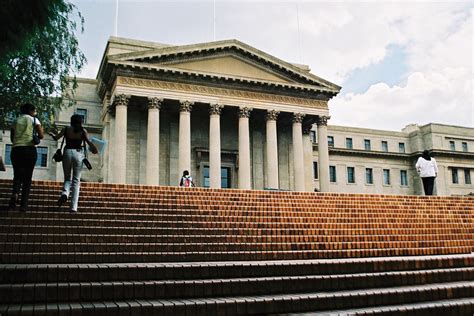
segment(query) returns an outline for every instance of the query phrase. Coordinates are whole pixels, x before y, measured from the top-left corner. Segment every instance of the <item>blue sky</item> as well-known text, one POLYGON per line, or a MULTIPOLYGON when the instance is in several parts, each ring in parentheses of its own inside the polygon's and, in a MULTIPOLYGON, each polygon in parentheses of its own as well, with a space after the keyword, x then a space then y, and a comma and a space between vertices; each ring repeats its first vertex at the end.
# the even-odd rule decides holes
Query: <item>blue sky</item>
MULTIPOLYGON (((286 61, 307 64, 314 74, 342 86, 342 92, 330 101, 331 124, 398 130, 411 123, 425 124, 431 122, 474 127, 473 94, 474 71, 473 62, 473 1, 359 1, 355 0, 321 1, 284 1, 216 0, 216 39, 237 39, 286 61)), ((118 36, 177 45, 210 41, 214 39, 213 1, 119 0, 118 21, 118 36)), ((85 32, 79 36, 80 46, 88 59, 88 64, 80 76, 95 77, 107 40, 115 32, 115 0, 73 0, 85 19, 85 32)))

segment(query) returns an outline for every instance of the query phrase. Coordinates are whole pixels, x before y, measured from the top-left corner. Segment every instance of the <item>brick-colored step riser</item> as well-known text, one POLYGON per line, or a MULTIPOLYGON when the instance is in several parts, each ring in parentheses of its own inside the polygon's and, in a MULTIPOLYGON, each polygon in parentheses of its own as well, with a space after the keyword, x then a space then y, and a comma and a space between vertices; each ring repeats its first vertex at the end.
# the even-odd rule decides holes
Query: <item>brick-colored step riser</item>
POLYGON ((67 302, 99 300, 100 301, 111 301, 135 299, 160 299, 206 297, 241 296, 257 295, 290 294, 289 289, 294 293, 335 291, 391 287, 396 286, 421 285, 425 284, 474 280, 474 268, 442 271, 409 273, 404 272, 396 273, 349 275, 319 276, 282 277, 253 278, 235 279, 197 280, 183 281, 177 280, 163 281, 97 282, 91 280, 85 283, 64 283, 5 285, 0 285, 0 304, 15 303, 67 302))
POLYGON ((140 227, 118 226, 99 226, 43 225, 11 225, 5 226, 0 223, 0 232, 4 234, 62 234, 67 233, 73 235, 77 234, 120 235, 173 235, 177 236, 186 235, 243 235, 256 236, 269 235, 273 236, 302 235, 332 236, 336 237, 341 236, 371 236, 388 235, 392 236, 443 235, 470 235, 474 234, 474 228, 432 228, 388 229, 330 229, 326 228, 318 229, 306 229, 302 228, 292 229, 284 229, 274 228, 270 229, 248 228, 215 228, 211 230, 207 228, 199 227, 180 228, 170 227, 140 227))
MULTIPOLYGON (((444 299, 463 298, 474 295, 474 286, 464 286, 460 285, 450 288, 445 287, 435 288, 427 288, 423 291, 413 291, 407 290, 400 292, 387 290, 382 292, 357 292, 359 295, 331 294, 314 294, 293 296, 279 295, 265 297, 225 298, 218 300, 212 299, 167 301, 163 300, 124 302, 118 302, 109 312, 113 310, 117 313, 120 307, 124 308, 123 312, 129 313, 132 308, 135 312, 143 315, 154 312, 166 315, 224 315, 240 315, 299 312, 323 310, 328 307, 339 308, 352 308, 368 306, 404 304, 415 302, 444 299)), ((107 309, 106 303, 84 303, 75 308, 83 312, 106 313, 107 309)), ((58 310, 58 305, 54 303, 48 306, 43 304, 42 308, 47 314, 58 310)), ((7 307, 1 306, 0 312, 7 314, 7 307)), ((70 310, 71 307, 65 304, 64 309, 70 310)), ((42 314, 37 311, 35 314, 42 314)))
POLYGON ((434 229, 445 228, 451 228, 455 229, 462 228, 471 229, 473 225, 458 223, 435 223, 423 222, 419 223, 415 222, 395 223, 372 223, 368 222, 358 223, 342 223, 338 222, 330 223, 312 223, 273 222, 250 222, 226 221, 225 219, 210 221, 137 221, 115 220, 99 220, 89 219, 85 220, 75 216, 76 214, 66 214, 61 218, 11 218, 4 221, 4 225, 16 225, 43 226, 47 225, 70 226, 114 226, 147 227, 151 226, 160 227, 172 227, 181 228, 188 227, 225 228, 241 228, 245 229, 258 228, 284 228, 289 229, 293 228, 304 229, 333 229, 337 228, 358 229, 397 229, 420 228, 430 228, 434 229))
POLYGON ((474 239, 474 234, 470 235, 465 234, 461 235, 456 235, 452 234, 446 235, 439 234, 433 235, 400 235, 348 236, 300 235, 285 235, 281 236, 263 235, 254 236, 252 235, 237 235, 233 234, 219 235, 134 235, 122 234, 118 235, 104 234, 72 234, 68 231, 65 231, 61 234, 48 234, 33 233, 23 234, 8 234, 0 233, 0 242, 37 243, 86 243, 90 242, 101 243, 190 243, 245 242, 243 243, 253 242, 295 242, 299 243, 304 242, 312 242, 316 243, 327 242, 346 242, 350 243, 355 242, 391 242, 428 241, 444 241, 460 240, 468 238, 474 239))
POLYGON ((296 260, 319 259, 361 258, 370 257, 415 256, 438 255, 463 254, 468 254, 472 252, 472 247, 438 247, 436 248, 419 248, 363 249, 356 249, 344 251, 339 250, 327 251, 316 251, 318 250, 304 251, 295 250, 289 251, 281 251, 253 252, 249 251, 225 252, 158 252, 154 253, 140 252, 139 253, 133 252, 128 253, 124 252, 96 253, 92 252, 82 253, 0 253, 0 263, 9 264, 21 264, 30 263, 34 264, 69 263, 115 263, 138 262, 184 262, 207 261, 242 261, 265 260, 296 260))
POLYGON ((349 259, 313 261, 297 261, 235 262, 231 264, 225 263, 168 263, 119 264, 67 265, 6 265, 0 266, 0 284, 33 283, 83 282, 92 281, 100 282, 123 281, 170 280, 193 280, 197 277, 218 279, 281 276, 324 275, 371 273, 380 273, 385 271, 414 273, 419 270, 456 269, 474 269, 474 256, 457 256, 455 257, 425 257, 416 259, 396 258, 382 261, 375 259, 359 259, 355 260, 349 259))
POLYGON ((100 243, 96 242, 76 243, 45 243, 5 242, 0 245, 0 252, 39 252, 43 253, 60 252, 181 252, 204 251, 208 252, 219 251, 228 251, 232 252, 245 251, 280 251, 303 250, 341 250, 364 249, 391 249, 396 248, 400 249, 409 248, 466 247, 473 246, 470 240, 444 240, 442 241, 425 241, 403 242, 339 242, 325 243, 307 242, 293 243, 289 242, 279 243, 244 243, 240 242, 232 243, 205 243, 199 242, 193 243, 189 242, 181 243, 174 242, 170 243, 129 243, 125 244, 117 243, 100 243))

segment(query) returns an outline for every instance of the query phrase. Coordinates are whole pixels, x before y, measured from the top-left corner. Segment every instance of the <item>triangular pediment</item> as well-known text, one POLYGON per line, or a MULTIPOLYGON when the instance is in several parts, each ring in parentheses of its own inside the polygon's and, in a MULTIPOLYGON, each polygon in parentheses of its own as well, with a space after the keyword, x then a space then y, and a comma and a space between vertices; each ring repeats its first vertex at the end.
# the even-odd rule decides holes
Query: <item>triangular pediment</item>
POLYGON ((254 79, 265 81, 279 82, 284 83, 294 83, 295 81, 274 73, 255 63, 233 56, 222 56, 210 57, 202 59, 198 59, 187 61, 182 61, 174 63, 167 63, 167 66, 180 69, 224 76, 229 77, 234 77, 254 79))

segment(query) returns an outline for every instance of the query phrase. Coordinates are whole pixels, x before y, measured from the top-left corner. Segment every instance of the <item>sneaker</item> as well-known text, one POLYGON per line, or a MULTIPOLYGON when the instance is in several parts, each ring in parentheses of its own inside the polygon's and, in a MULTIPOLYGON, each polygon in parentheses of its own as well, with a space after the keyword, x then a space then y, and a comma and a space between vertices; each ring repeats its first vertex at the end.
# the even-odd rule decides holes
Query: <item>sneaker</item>
POLYGON ((70 209, 69 212, 69 213, 73 214, 76 214, 77 212, 77 210, 70 209))
POLYGON ((62 206, 67 200, 67 195, 63 194, 62 194, 58 200, 58 206, 62 206))

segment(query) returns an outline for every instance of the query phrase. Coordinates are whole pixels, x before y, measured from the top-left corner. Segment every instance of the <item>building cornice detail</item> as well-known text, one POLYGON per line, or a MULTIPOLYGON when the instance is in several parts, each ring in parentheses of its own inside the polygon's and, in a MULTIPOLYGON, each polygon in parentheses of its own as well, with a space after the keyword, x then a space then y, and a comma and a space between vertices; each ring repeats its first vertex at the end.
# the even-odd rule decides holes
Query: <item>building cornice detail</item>
POLYGON ((194 102, 191 102, 187 100, 180 100, 180 112, 190 112, 192 111, 192 107, 194 104, 194 102))
POLYGON ((280 113, 280 111, 274 110, 269 110, 267 111, 266 120, 268 121, 272 120, 276 121, 278 117, 278 116, 280 113))
POLYGON ((302 123, 305 116, 305 114, 303 113, 293 113, 292 123, 297 123, 301 124, 302 123))
POLYGON ((128 106, 129 100, 130 100, 130 96, 125 94, 117 94, 119 95, 115 95, 114 100, 114 105, 117 106, 128 106))
POLYGON ((223 105, 219 104, 210 104, 209 109, 209 114, 212 115, 221 115, 222 110, 224 107, 223 105))
POLYGON ((317 126, 327 126, 327 124, 328 120, 332 117, 328 116, 319 116, 316 118, 316 122, 317 126))
POLYGON ((274 95, 263 93, 240 90, 220 88, 214 87, 163 81, 148 79, 124 77, 118 75, 117 80, 117 85, 120 85, 133 87, 158 89, 172 91, 176 91, 191 92, 210 96, 235 97, 243 99, 252 99, 260 101, 266 101, 288 105, 302 106, 317 109, 327 110, 327 101, 278 95, 274 95))
POLYGON ((161 109, 161 105, 164 99, 163 98, 155 97, 149 97, 148 100, 148 109, 155 109, 159 110, 161 109))
POLYGON ((239 110, 239 118, 250 118, 251 113, 253 109, 254 108, 244 107, 240 107, 239 110))

